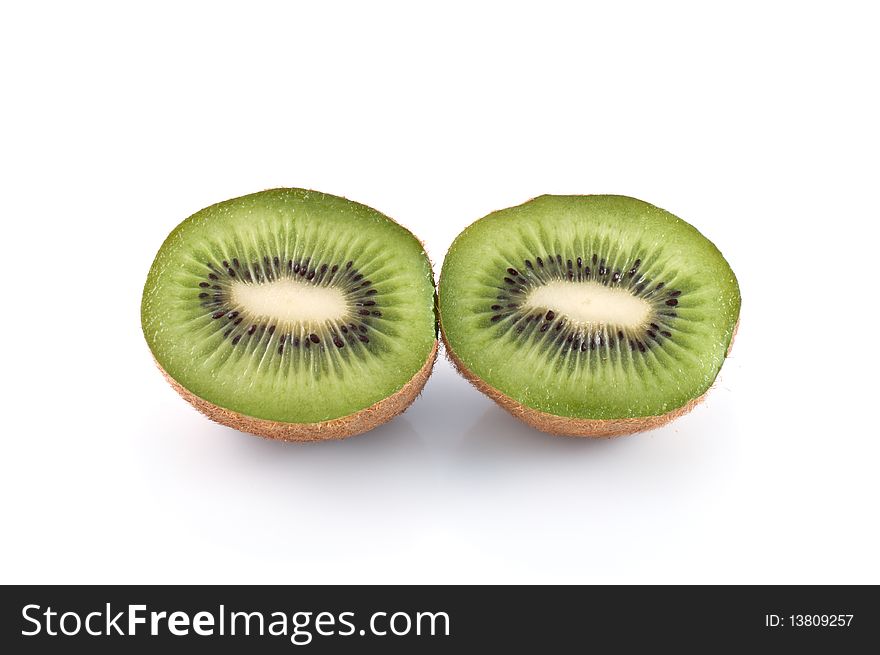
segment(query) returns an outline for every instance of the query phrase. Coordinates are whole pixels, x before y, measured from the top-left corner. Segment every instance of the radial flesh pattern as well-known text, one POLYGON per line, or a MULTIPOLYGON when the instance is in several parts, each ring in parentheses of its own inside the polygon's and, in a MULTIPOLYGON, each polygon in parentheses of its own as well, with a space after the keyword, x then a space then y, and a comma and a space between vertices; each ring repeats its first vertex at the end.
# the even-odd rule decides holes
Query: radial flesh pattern
POLYGON ((169 376, 192 394, 213 404, 250 417, 290 423, 316 423, 356 413, 399 391, 426 363, 436 342, 432 269, 421 245, 409 232, 375 210, 338 197, 296 189, 280 189, 242 197, 207 208, 184 221, 166 240, 155 260, 145 288, 142 309, 143 329, 155 359, 169 376))
POLYGON ((656 416, 672 412, 704 394, 714 381, 725 358, 739 314, 740 296, 736 278, 717 248, 690 225, 663 210, 636 199, 617 196, 544 196, 517 207, 496 212, 470 226, 456 239, 443 264, 439 295, 441 325, 449 350, 469 374, 528 410, 577 419, 621 419, 656 416))

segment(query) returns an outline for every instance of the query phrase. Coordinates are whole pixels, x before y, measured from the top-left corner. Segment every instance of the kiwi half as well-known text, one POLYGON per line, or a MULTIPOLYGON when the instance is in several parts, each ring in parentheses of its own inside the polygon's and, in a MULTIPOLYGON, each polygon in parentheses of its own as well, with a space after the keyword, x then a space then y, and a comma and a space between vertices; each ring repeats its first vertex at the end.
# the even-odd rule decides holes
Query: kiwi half
POLYGON ((167 238, 154 260, 142 296, 142 328, 154 358, 173 387, 196 408, 220 423, 261 436, 298 441, 340 438, 367 431, 401 413, 421 391, 431 371, 437 349, 433 273, 421 243, 407 230, 373 209, 340 197, 299 189, 275 189, 238 198, 211 206, 184 220, 167 238))
POLYGON ((506 409, 535 428, 551 433, 581 436, 614 436, 655 428, 692 409, 712 385, 728 352, 739 316, 740 294, 736 277, 718 249, 692 226, 662 209, 631 197, 598 196, 542 196, 519 206, 495 212, 471 225, 457 237, 444 260, 439 285, 439 309, 442 334, 450 359, 467 379, 506 409))

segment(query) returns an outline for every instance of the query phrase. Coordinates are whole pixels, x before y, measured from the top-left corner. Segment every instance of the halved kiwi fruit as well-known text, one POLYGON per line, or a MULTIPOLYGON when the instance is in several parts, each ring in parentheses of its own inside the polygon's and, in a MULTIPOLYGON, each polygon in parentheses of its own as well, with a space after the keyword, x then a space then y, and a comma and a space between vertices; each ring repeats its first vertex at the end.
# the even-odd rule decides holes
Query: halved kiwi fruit
POLYGON ((519 206, 495 212, 471 225, 456 238, 443 263, 439 286, 439 308, 442 334, 450 357, 463 375, 507 410, 534 427, 552 433, 582 436, 615 436, 657 427, 693 408, 712 385, 728 352, 740 314, 740 292, 734 273, 717 248, 691 225, 663 210, 632 197, 598 196, 542 196, 519 206))
POLYGON ((154 358, 174 388, 199 410, 220 423, 262 436, 298 441, 347 437, 370 429, 402 412, 420 392, 430 373, 437 351, 433 273, 421 243, 400 225, 369 207, 335 196, 299 189, 275 189, 211 205, 182 222, 167 238, 155 258, 146 283, 142 303, 142 328, 154 358))

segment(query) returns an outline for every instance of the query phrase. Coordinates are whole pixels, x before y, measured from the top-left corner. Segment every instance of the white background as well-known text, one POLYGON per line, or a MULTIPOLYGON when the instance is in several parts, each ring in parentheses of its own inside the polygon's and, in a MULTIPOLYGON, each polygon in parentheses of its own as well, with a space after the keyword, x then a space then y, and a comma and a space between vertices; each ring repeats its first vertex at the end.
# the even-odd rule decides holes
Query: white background
POLYGON ((437 3, 206 3, 152 3, 134 9, 127 3, 19 3, 0 12, 2 235, 2 418, 0 580, 4 582, 880 582, 878 515, 877 349, 878 136, 878 43, 872 3, 742 2, 723 10, 710 3, 437 3), (662 430, 617 440, 573 440, 537 434, 492 405, 441 361, 422 395, 404 416, 368 434, 341 442, 299 446, 261 440, 212 424, 178 397, 155 370, 139 326, 140 294, 152 258, 168 232, 184 217, 216 201, 275 186, 300 186, 343 195, 386 212, 422 237, 437 268, 457 232, 483 215, 542 193, 619 193, 646 199, 693 223, 722 249, 739 277, 743 296, 742 324, 735 348, 706 404, 662 430))

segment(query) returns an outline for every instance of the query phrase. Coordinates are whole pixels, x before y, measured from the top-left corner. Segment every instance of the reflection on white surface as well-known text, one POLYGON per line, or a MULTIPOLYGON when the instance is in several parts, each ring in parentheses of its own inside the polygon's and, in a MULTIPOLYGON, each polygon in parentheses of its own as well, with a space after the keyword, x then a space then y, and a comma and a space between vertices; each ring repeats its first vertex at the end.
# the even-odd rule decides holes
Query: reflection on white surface
MULTIPOLYGON (((140 437, 143 482, 152 485, 157 511, 180 520, 179 530, 194 532, 219 553, 245 553, 254 559, 254 574, 265 575, 272 562, 310 561, 310 570, 280 573, 315 580, 337 565, 359 579, 378 579, 381 571, 404 583, 416 575, 441 582, 457 570, 438 555, 463 551, 480 570, 469 574, 490 579, 541 574, 550 578, 585 575, 585 571, 556 570, 546 548, 566 557, 602 552, 610 534, 632 534, 611 556, 631 558, 645 545, 636 532, 657 533, 676 528, 708 510, 703 498, 720 490, 712 468, 736 455, 732 436, 716 429, 704 438, 696 434, 709 426, 697 412, 666 430, 609 441, 556 437, 537 432, 501 410, 459 377, 443 360, 419 400, 401 417, 367 434, 337 442, 289 444, 255 438, 212 423, 190 411, 181 427, 177 411, 152 438, 140 437), (421 553, 435 561, 425 573, 417 574, 421 553), (181 515, 176 510, 182 503, 199 505, 200 511, 181 515), (169 477, 179 482, 170 490, 163 485, 169 477), (163 475, 155 475, 159 459, 164 463, 163 475)), ((662 552, 663 546, 653 543, 652 553, 662 552)))

